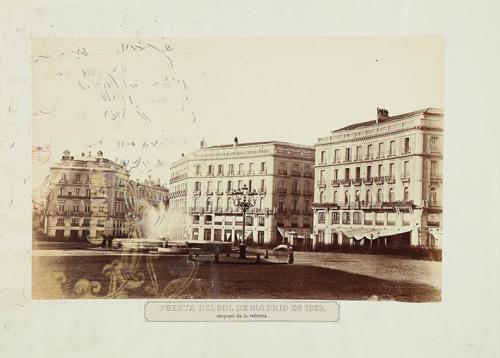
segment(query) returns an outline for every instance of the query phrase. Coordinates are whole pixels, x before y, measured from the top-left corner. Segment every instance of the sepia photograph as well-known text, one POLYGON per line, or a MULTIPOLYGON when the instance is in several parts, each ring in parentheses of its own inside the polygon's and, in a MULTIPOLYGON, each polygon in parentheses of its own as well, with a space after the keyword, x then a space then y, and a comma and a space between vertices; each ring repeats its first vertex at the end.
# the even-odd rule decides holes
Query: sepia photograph
POLYGON ((270 299, 441 302, 442 247, 447 238, 443 228, 444 42, 441 36, 411 37, 219 38, 33 38, 31 43, 32 107, 32 299, 270 299))

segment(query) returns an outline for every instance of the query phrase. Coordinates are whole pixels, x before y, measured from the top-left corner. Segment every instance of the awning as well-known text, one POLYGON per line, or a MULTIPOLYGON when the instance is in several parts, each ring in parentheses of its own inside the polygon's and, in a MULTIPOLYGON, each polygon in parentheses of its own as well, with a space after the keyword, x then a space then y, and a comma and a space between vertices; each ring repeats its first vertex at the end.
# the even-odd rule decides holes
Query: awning
POLYGON ((250 232, 246 234, 246 239, 253 239, 253 231, 250 231, 250 232))
POLYGON ((387 229, 377 228, 360 228, 356 229, 343 230, 341 228, 339 231, 349 238, 353 238, 357 240, 367 239, 371 240, 380 237, 384 237, 391 236, 408 232, 412 230, 411 228, 387 229))
POLYGON ((292 236, 298 238, 300 238, 305 239, 303 238, 309 237, 313 230, 309 229, 299 228, 295 228, 292 230, 285 230, 285 229, 281 227, 277 227, 278 230, 283 238, 292 236))

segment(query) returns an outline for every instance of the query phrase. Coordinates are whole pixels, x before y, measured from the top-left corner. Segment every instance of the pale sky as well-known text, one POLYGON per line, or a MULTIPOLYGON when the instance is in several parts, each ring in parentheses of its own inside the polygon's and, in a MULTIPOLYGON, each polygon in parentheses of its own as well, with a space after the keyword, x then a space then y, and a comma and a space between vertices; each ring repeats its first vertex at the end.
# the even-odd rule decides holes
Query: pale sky
POLYGON ((444 43, 440 37, 396 38, 212 38, 190 39, 185 38, 125 39, 32 39, 33 104, 33 147, 48 147, 47 152, 33 154, 33 183, 36 188, 48 173, 49 166, 59 159, 64 148, 76 155, 88 151, 91 144, 94 155, 100 149, 108 159, 128 161, 133 178, 144 178, 150 175, 165 182, 169 177, 169 165, 181 155, 197 149, 202 138, 210 145, 231 143, 235 135, 242 141, 278 140, 311 145, 320 137, 341 126, 375 118, 377 106, 387 108, 390 114, 404 113, 427 107, 443 107, 444 43))

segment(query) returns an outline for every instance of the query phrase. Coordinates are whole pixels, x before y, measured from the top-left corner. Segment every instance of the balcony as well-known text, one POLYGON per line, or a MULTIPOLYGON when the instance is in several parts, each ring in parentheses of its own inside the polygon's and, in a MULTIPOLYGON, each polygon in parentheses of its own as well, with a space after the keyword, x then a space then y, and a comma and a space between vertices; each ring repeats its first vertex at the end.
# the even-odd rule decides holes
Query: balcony
POLYGON ((373 159, 373 153, 369 153, 365 155, 365 160, 369 160, 373 159))
POLYGON ((260 188, 258 191, 259 194, 261 195, 265 195, 266 193, 266 188, 260 188))
POLYGON ((308 190, 304 190, 303 193, 304 196, 311 196, 313 195, 312 191, 308 190))
POLYGON ((262 175, 263 175, 267 174, 267 170, 265 168, 264 170, 260 170, 259 174, 262 175))
POLYGON ((340 186, 340 183, 341 181, 337 179, 333 179, 335 180, 332 180, 331 185, 332 183, 332 186, 336 187, 340 186))
POLYGON ((350 157, 346 158, 344 158, 343 162, 346 163, 351 162, 352 161, 350 157))
POLYGON ((82 199, 86 198, 88 199, 89 197, 82 196, 74 194, 70 192, 65 194, 60 194, 59 193, 58 198, 65 199, 82 199))
POLYGON ((291 175, 291 176, 300 177, 302 176, 300 172, 295 170, 292 170, 291 175))
POLYGON ((353 179, 352 180, 352 184, 356 186, 357 186, 361 185, 362 181, 362 179, 360 178, 355 178, 353 179))
POLYGON ((394 184, 395 182, 395 177, 392 175, 388 175, 390 176, 385 176, 385 181, 390 184, 394 184))
POLYGON ((384 182, 384 176, 376 176, 378 177, 374 177, 374 182, 377 184, 383 184, 384 182))
POLYGON ((171 180, 170 178, 169 183, 173 183, 187 178, 187 174, 184 174, 180 175, 171 177, 171 180))
POLYGON ((334 202, 325 202, 323 203, 313 202, 311 206, 313 207, 311 208, 330 208, 337 209, 340 207, 338 203, 334 202))
POLYGON ((361 161, 363 160, 363 156, 361 155, 357 155, 354 157, 354 161, 361 161))
POLYGON ((294 195, 300 195, 300 190, 294 189, 296 190, 292 189, 291 194, 294 195))
POLYGON ((367 177, 363 178, 363 183, 366 185, 371 185, 373 182, 373 178, 371 177, 367 177))
POLYGON ((193 193, 193 195, 198 196, 202 195, 201 194, 201 190, 194 190, 193 193))
POLYGON ((378 153, 376 159, 381 159, 385 158, 385 153, 386 152, 382 151, 378 153))
POLYGON ((321 188, 326 188, 326 182, 322 181, 318 181, 317 184, 318 187, 321 188))
POLYGON ((207 195, 213 195, 213 191, 212 190, 208 190, 204 193, 207 195))
POLYGON ((402 176, 401 174, 401 181, 404 182, 410 182, 410 176, 408 175, 403 174, 402 176))
POLYGON ((293 214, 297 215, 301 213, 300 209, 291 209, 291 214, 293 214))
POLYGON ((277 213, 284 214, 288 214, 288 209, 284 208, 278 208, 277 211, 277 213))
POLYGON ((223 195, 224 193, 225 192, 221 190, 217 190, 216 193, 216 195, 223 195))
POLYGON ((441 154, 442 151, 440 147, 436 146, 431 146, 430 151, 431 153, 436 154, 441 154))
POLYGON ((281 194, 285 194, 287 193, 287 189, 285 188, 277 188, 276 192, 281 194))
POLYGON ((394 151, 390 152, 387 156, 388 158, 393 157, 397 156, 396 155, 396 153, 397 152, 394 151))
POLYGON ((342 185, 345 186, 350 186, 351 184, 351 179, 342 179, 340 180, 342 185))
POLYGON ((303 176, 307 178, 312 178, 313 175, 312 172, 304 172, 304 175, 303 176))
POLYGON ((411 148, 409 147, 405 148, 404 148, 401 154, 404 155, 412 154, 411 153, 411 148))
POLYGON ((247 174, 250 175, 255 175, 255 170, 251 169, 253 170, 248 170, 247 174))
POLYGON ((430 173, 430 180, 431 182, 440 183, 443 181, 442 176, 440 173, 430 173))
POLYGON ((277 173, 279 174, 277 175, 288 175, 288 171, 285 169, 278 169, 277 173))

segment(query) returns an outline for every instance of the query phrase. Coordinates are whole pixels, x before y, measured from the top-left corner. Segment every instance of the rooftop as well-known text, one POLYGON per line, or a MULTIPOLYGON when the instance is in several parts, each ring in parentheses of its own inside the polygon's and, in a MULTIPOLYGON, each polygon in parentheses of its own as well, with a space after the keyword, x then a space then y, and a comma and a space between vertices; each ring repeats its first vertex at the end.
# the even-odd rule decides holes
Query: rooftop
POLYGON ((263 145, 274 144, 287 146, 303 148, 308 149, 313 149, 313 146, 301 144, 296 144, 287 142, 279 141, 260 141, 258 142, 251 142, 232 144, 226 144, 209 146, 202 149, 211 149, 224 148, 228 148, 236 146, 236 147, 249 146, 263 145))
POLYGON ((363 122, 361 122, 349 125, 336 130, 332 131, 332 133, 348 130, 356 129, 371 126, 377 124, 385 123, 407 118, 417 115, 425 115, 423 114, 438 115, 443 113, 440 109, 436 108, 429 107, 415 111, 401 114, 393 116, 381 117, 381 118, 363 122))

